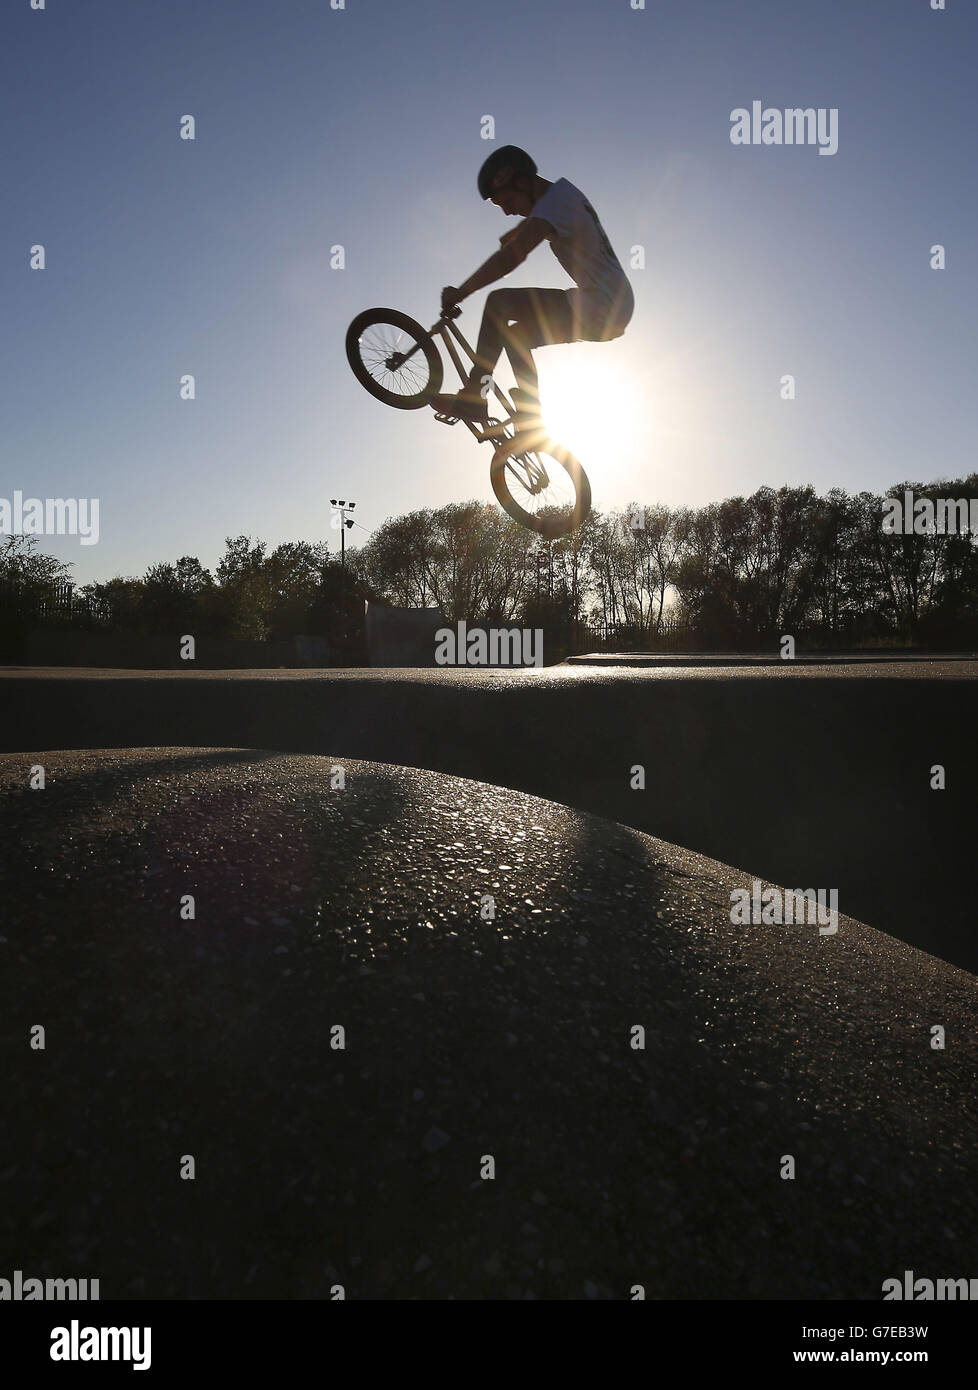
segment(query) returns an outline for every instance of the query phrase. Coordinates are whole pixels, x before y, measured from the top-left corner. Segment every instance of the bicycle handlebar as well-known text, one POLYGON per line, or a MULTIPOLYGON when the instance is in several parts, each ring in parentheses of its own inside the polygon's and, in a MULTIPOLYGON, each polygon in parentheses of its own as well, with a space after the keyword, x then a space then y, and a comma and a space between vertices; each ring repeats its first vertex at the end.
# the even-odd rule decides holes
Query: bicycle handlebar
POLYGON ((458 318, 461 314, 462 310, 460 305, 456 305, 448 310, 443 310, 438 319, 429 331, 430 334, 438 330, 439 328, 446 320, 458 318))

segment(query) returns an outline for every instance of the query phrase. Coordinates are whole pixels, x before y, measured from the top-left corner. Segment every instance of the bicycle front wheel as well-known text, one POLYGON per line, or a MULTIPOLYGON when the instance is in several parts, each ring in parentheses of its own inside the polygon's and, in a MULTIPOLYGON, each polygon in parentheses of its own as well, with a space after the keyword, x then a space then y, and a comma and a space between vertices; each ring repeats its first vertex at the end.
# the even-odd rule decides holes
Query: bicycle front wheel
POLYGON ((346 334, 346 351, 349 363, 359 382, 378 400, 399 409, 415 409, 425 405, 440 389, 443 378, 443 363, 433 339, 414 319, 388 307, 365 310, 352 321, 346 334))
POLYGON ((500 506, 519 524, 549 540, 571 533, 582 525, 591 512, 591 491, 589 481, 580 463, 562 446, 547 438, 532 441, 536 447, 524 450, 519 435, 506 439, 495 452, 490 469, 490 481, 500 506))

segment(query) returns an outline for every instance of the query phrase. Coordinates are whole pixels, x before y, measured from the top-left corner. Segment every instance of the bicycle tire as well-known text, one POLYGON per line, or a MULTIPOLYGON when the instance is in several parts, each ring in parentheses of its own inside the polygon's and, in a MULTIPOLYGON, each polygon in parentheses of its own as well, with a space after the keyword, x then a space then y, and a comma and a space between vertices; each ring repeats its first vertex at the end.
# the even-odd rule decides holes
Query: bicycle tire
POLYGON ((416 409, 424 406, 441 387, 444 370, 441 357, 432 337, 410 316, 389 308, 372 308, 364 311, 355 317, 348 328, 345 342, 347 359, 357 379, 372 396, 386 404, 401 409, 416 409), (376 327, 394 330, 383 343, 384 335, 379 335, 377 346, 367 348, 370 353, 381 353, 387 346, 393 351, 405 351, 417 343, 427 366, 427 380, 420 374, 417 353, 410 373, 400 380, 411 390, 389 390, 383 379, 395 380, 393 371, 384 365, 384 359, 379 356, 364 362, 362 341, 369 330, 376 327), (398 335, 407 335, 402 346, 398 346, 398 335))
POLYGON ((591 491, 589 479, 579 461, 562 446, 546 439, 543 447, 525 449, 517 436, 504 440, 494 453, 490 468, 490 480, 495 496, 508 515, 519 524, 550 541, 577 530, 586 520, 591 510, 591 491), (520 493, 518 479, 521 470, 511 465, 526 455, 543 456, 564 468, 573 485, 575 497, 573 508, 564 507, 559 515, 534 514, 521 505, 521 500, 527 500, 529 492, 520 493))

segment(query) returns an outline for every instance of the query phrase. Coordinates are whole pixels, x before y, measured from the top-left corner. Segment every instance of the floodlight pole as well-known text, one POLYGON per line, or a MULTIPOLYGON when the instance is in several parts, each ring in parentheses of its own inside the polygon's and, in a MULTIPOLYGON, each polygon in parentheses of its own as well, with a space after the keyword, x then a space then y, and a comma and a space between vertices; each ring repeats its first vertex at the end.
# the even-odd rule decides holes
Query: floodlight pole
POLYGON ((345 592, 345 529, 352 526, 354 522, 352 518, 347 518, 347 511, 353 511, 356 506, 355 502, 343 500, 331 499, 331 504, 334 514, 339 514, 340 518, 341 544, 341 602, 345 592))

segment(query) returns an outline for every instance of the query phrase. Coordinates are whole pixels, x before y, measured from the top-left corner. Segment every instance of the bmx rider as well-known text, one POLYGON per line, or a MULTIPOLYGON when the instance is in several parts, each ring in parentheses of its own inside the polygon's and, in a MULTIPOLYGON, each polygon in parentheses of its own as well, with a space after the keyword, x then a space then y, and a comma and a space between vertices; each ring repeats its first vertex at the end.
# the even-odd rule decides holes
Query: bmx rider
POLYGON ((631 286, 590 203, 579 189, 564 178, 552 182, 540 177, 531 155, 509 144, 492 153, 478 173, 478 192, 508 216, 521 215, 524 220, 500 238, 501 247, 459 287, 449 286, 442 290, 442 313, 510 272, 545 238, 550 241, 552 251, 575 284, 573 289, 515 287, 493 290, 487 297, 472 368, 459 394, 438 394, 430 402, 439 413, 487 426, 489 406, 482 392, 483 381, 491 376, 502 350, 506 351, 519 387, 512 392, 520 429, 536 428, 540 423, 539 386, 531 349, 548 344, 609 340, 622 336, 635 308, 631 286))

